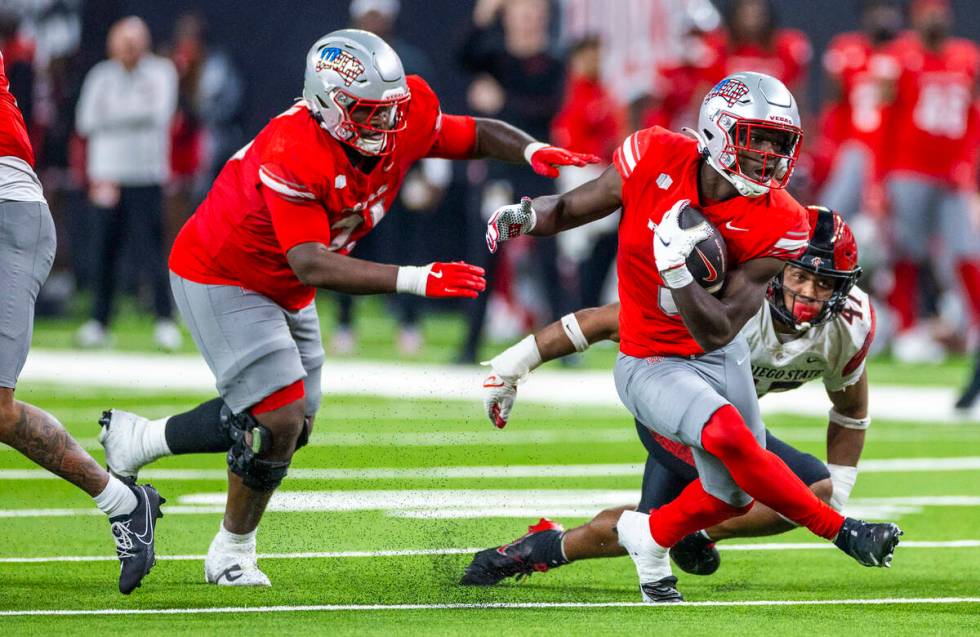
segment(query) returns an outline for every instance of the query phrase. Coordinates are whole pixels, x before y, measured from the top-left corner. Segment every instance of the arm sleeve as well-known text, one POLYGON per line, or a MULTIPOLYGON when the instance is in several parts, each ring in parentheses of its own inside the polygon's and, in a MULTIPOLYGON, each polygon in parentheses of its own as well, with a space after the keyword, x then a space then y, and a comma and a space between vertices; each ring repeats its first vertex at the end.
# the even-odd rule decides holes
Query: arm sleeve
POLYGON ((426 156, 431 157, 450 159, 467 159, 471 157, 476 146, 476 123, 472 117, 441 114, 437 121, 437 134, 432 146, 426 156))
POLYGON ((269 210, 274 231, 283 253, 302 243, 321 243, 329 246, 331 235, 327 213, 315 196, 308 188, 288 180, 282 176, 283 171, 275 166, 265 164, 260 167, 259 174, 262 185, 260 189, 265 203, 269 210))

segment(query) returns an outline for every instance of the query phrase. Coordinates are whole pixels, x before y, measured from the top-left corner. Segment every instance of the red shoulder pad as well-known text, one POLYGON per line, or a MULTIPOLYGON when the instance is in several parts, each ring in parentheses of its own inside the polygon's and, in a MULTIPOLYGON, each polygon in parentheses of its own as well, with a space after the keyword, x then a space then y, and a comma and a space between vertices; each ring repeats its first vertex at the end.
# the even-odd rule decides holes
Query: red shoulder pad
POLYGON ((652 145, 660 141, 670 134, 668 131, 658 126, 639 130, 628 136, 620 146, 613 153, 613 164, 624 180, 631 176, 637 165, 649 150, 652 145))
POLYGON ((300 179, 280 164, 273 162, 266 162, 259 166, 258 175, 261 183, 275 193, 284 200, 295 203, 302 203, 317 200, 312 188, 303 183, 300 179))

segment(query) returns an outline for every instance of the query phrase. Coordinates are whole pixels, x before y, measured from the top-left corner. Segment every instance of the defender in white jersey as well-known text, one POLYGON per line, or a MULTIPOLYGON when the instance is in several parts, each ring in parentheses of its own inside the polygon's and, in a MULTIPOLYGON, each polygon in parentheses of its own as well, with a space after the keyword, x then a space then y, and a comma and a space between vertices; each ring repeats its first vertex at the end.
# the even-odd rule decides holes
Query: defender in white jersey
MULTIPOLYGON (((865 359, 875 333, 875 314, 868 295, 854 285, 860 274, 854 237, 839 215, 825 208, 812 206, 810 222, 813 233, 807 251, 770 284, 767 304, 742 328, 751 348, 751 364, 758 395, 793 389, 821 377, 832 405, 829 416, 827 464, 788 445, 767 431, 766 447, 781 458, 817 495, 841 511, 854 485, 869 418, 865 359)), ((507 577, 548 570, 576 560, 626 554, 618 542, 614 526, 624 510, 648 511, 667 504, 697 476, 689 448, 656 434, 637 421, 637 431, 648 452, 640 504, 602 511, 590 522, 567 532, 559 525, 544 518, 517 541, 477 553, 463 577, 463 584, 492 585, 507 577)), ((618 303, 571 313, 490 360, 493 371, 485 381, 485 405, 489 419, 498 427, 506 426, 516 397, 517 385, 541 363, 586 348, 597 340, 618 340, 618 303)), ((687 537, 670 550, 679 568, 693 574, 713 574, 721 562, 713 543, 727 538, 778 534, 795 527, 789 521, 758 502, 749 513, 687 537)))

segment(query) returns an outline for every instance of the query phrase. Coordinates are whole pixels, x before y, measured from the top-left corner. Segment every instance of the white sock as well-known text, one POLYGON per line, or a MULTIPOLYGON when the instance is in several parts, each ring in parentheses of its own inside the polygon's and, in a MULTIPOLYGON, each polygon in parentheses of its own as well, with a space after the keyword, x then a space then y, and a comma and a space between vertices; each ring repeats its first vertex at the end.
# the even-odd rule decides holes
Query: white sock
POLYGON ((93 499, 98 508, 111 518, 131 513, 137 506, 138 502, 135 494, 129 487, 113 475, 109 474, 109 480, 104 490, 93 499))
POLYGON ((141 441, 144 455, 147 459, 147 463, 162 457, 173 455, 166 441, 165 429, 169 416, 161 419, 149 421, 145 426, 141 441))
POLYGON ((233 533, 227 530, 222 521, 216 540, 224 546, 232 549, 246 551, 255 549, 256 541, 257 529, 245 534, 239 534, 233 533))

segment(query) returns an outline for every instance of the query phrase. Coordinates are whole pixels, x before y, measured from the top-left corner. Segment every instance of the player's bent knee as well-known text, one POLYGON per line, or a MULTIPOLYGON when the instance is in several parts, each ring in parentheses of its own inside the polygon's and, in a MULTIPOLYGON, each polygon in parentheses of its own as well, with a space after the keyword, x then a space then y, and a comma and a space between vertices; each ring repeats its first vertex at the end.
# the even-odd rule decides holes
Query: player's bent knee
POLYGON ((301 390, 297 397, 286 392, 290 387, 278 392, 294 399, 290 402, 278 406, 279 399, 273 400, 265 399, 250 410, 241 414, 231 414, 229 410, 222 410, 223 421, 233 442, 227 457, 229 469, 241 478, 246 487, 259 491, 271 491, 277 488, 285 477, 294 451, 301 439, 304 445, 308 438, 305 404, 301 390), (262 411, 257 405, 274 406, 271 410, 262 411))
POLYGON ((725 405, 717 410, 708 421, 702 430, 701 440, 703 448, 717 457, 722 458, 752 453, 761 448, 759 444, 737 410, 732 405, 725 405))
POLYGON ((821 500, 827 503, 829 503, 833 493, 833 486, 831 480, 827 478, 815 482, 809 485, 810 490, 821 500))

